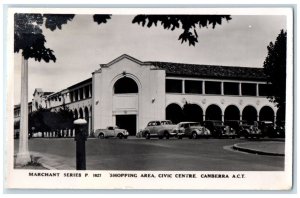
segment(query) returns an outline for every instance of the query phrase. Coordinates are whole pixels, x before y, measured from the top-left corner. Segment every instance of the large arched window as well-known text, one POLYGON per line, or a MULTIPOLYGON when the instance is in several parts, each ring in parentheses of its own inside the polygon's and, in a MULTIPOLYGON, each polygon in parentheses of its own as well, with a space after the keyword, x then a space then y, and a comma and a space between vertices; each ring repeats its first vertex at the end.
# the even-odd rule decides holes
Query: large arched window
POLYGON ((114 84, 114 93, 117 94, 121 94, 134 93, 138 93, 138 87, 136 83, 133 79, 126 77, 124 77, 120 79, 114 84))

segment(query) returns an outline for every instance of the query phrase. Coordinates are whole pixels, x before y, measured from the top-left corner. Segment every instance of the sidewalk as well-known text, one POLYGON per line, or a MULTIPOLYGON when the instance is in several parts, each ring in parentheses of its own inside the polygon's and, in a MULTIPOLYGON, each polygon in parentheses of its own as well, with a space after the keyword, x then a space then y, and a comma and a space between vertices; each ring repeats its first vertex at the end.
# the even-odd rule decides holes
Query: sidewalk
POLYGON ((240 151, 257 154, 264 155, 283 156, 285 155, 285 144, 284 142, 276 141, 260 141, 256 142, 252 142, 242 143, 238 143, 233 145, 233 149, 240 151))

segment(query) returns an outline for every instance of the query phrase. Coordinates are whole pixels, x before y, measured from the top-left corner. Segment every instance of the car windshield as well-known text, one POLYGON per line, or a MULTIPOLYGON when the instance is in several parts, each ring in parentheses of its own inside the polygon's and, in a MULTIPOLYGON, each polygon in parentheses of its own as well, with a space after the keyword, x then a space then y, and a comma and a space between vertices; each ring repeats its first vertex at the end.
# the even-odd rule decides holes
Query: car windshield
POLYGON ((170 121, 161 121, 161 125, 169 125, 173 123, 170 121))

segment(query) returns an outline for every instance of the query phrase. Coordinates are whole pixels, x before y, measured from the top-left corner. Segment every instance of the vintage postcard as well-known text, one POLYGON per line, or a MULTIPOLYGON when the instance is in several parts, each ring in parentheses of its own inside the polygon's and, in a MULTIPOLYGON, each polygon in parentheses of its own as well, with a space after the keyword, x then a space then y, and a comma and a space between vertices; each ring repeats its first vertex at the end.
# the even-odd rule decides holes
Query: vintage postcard
POLYGON ((293 69, 293 8, 256 8, 85 8, 7 8, 7 68, 9 72, 8 82, 7 121, 5 163, 5 187, 11 189, 172 189, 205 190, 286 190, 292 189, 293 139, 293 69))

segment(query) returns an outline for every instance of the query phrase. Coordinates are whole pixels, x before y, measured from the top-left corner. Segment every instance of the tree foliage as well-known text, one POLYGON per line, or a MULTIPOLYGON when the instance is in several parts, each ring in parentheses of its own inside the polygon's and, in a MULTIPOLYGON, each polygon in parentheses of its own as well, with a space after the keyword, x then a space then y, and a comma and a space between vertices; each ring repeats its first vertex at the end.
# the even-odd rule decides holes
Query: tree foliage
POLYGON ((44 23, 46 27, 53 31, 57 28, 61 29, 62 25, 73 19, 74 15, 70 14, 34 14, 16 13, 14 16, 14 52, 17 53, 22 50, 22 56, 26 59, 33 58, 37 61, 45 60, 45 62, 54 61, 55 63, 56 58, 52 49, 45 47, 46 40, 43 34, 42 27, 44 23))
POLYGON ((101 23, 107 23, 108 20, 111 19, 111 15, 100 14, 97 14, 93 15, 93 19, 95 23, 96 22, 99 26, 101 23))
POLYGON ((218 25, 222 25, 222 19, 225 19, 227 21, 231 20, 230 15, 136 15, 131 23, 137 23, 140 25, 145 26, 145 25, 149 28, 153 26, 153 25, 157 26, 158 24, 162 25, 164 29, 170 30, 172 31, 176 29, 181 28, 183 31, 179 36, 178 40, 181 40, 181 43, 189 41, 189 45, 195 45, 198 41, 198 36, 196 28, 200 28, 207 27, 207 28, 211 25, 213 29, 218 25))
POLYGON ((62 105, 64 106, 57 111, 58 112, 49 110, 51 109, 40 108, 36 111, 33 112, 29 114, 29 129, 31 130, 33 126, 36 129, 33 131, 37 132, 54 131, 64 129, 71 129, 74 127, 73 124, 73 114, 71 110, 69 110, 69 108, 64 105, 62 105))
POLYGON ((275 43, 271 42, 267 48, 268 50, 268 54, 264 62, 264 71, 267 77, 268 84, 269 82, 270 84, 270 90, 271 88, 270 95, 268 97, 271 102, 276 103, 277 108, 285 108, 286 96, 286 44, 287 46, 286 39, 287 35, 286 31, 282 30, 281 31, 280 33, 276 39, 275 43))

